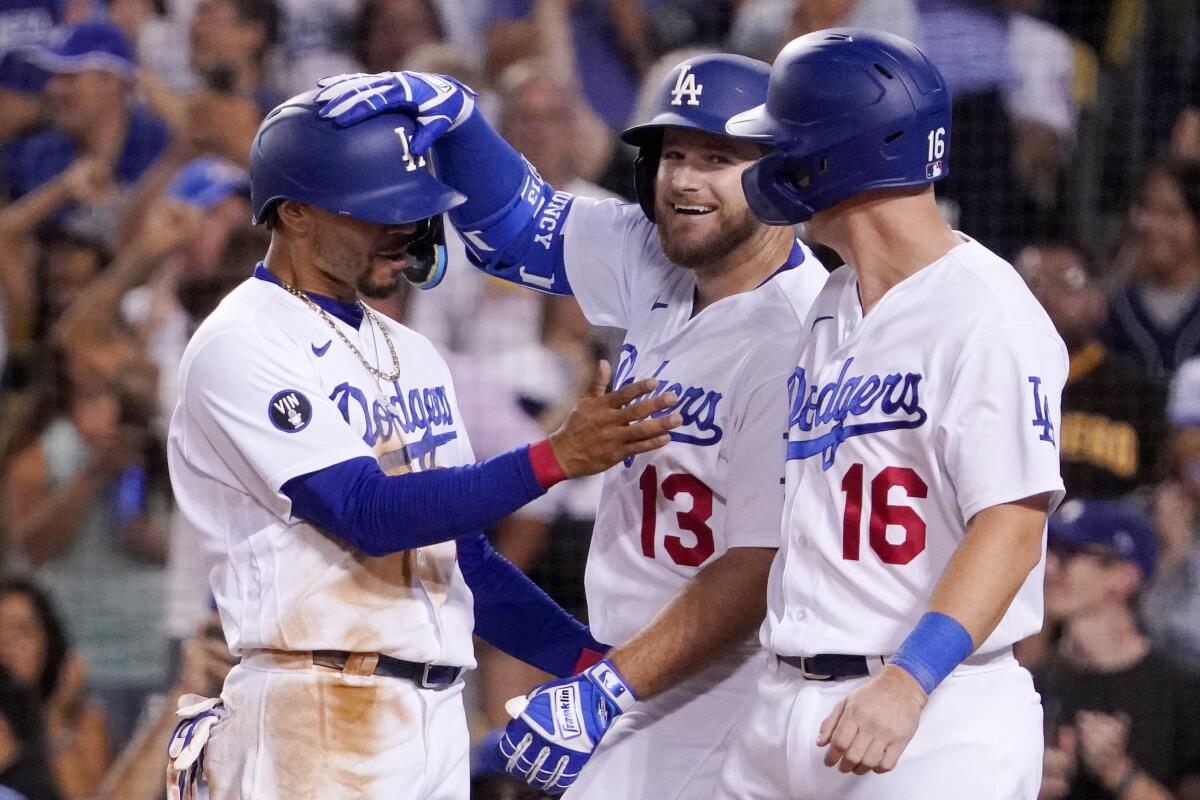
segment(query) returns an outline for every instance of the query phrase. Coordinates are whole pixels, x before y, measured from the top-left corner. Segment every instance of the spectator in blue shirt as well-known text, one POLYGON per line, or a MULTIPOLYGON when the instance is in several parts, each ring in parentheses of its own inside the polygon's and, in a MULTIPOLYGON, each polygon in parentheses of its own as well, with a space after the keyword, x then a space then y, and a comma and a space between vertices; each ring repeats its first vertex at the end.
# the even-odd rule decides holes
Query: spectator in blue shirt
POLYGON ((80 156, 91 155, 111 165, 113 182, 119 187, 128 187, 137 181, 163 152, 169 140, 164 123, 134 104, 132 93, 137 65, 131 46, 121 31, 107 22, 91 21, 65 28, 63 39, 30 55, 34 62, 51 75, 43 94, 50 125, 46 130, 11 142, 5 155, 5 182, 13 198, 19 198, 66 170, 80 156))

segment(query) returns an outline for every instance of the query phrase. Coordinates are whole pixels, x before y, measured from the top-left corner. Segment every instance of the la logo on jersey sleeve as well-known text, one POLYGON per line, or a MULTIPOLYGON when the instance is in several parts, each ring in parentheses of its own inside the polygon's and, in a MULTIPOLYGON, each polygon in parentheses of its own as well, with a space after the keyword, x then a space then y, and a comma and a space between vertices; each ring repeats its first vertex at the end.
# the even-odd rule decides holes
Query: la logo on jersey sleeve
POLYGON ((1050 418, 1049 399, 1041 397, 1041 387, 1042 379, 1038 376, 1028 376, 1028 380, 1032 387, 1034 414, 1032 421, 1033 427, 1040 430, 1039 440, 1048 442, 1056 446, 1056 442, 1054 438, 1054 426, 1050 418))

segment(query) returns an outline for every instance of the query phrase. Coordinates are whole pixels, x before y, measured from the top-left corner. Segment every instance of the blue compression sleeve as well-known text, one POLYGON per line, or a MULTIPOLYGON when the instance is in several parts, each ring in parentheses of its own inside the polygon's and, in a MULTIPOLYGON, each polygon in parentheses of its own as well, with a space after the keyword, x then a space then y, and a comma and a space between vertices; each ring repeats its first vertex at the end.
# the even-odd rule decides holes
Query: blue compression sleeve
POLYGON ((546 491, 536 477, 527 447, 521 447, 477 464, 391 476, 384 474, 374 459, 363 455, 286 481, 280 491, 292 501, 292 514, 324 529, 370 555, 378 556, 454 539, 497 522, 546 491))
POLYGON ((581 657, 590 653, 599 658, 609 648, 593 640, 588 629, 562 608, 523 573, 497 553, 482 533, 458 539, 459 567, 474 596, 475 633, 505 653, 558 677, 570 676, 580 669, 581 657))
POLYGON ((442 137, 433 146, 439 179, 467 196, 466 202, 447 213, 462 237, 469 259, 475 266, 496 277, 549 293, 567 295, 570 291, 562 256, 562 227, 574 198, 571 194, 556 191, 542 179, 527 161, 493 130, 481 114, 475 113, 458 128, 442 137))

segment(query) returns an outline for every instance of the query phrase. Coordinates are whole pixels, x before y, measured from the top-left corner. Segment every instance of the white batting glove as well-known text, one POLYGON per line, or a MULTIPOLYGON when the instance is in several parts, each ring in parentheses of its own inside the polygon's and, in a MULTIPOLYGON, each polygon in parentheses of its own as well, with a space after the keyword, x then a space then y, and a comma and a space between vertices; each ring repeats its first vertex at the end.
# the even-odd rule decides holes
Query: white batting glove
POLYGON ((203 770, 203 752, 210 736, 212 727, 223 718, 225 709, 220 698, 207 698, 193 694, 185 694, 178 699, 176 715, 181 718, 174 731, 168 746, 169 765, 168 769, 169 783, 168 787, 170 800, 188 800, 195 797, 203 770))

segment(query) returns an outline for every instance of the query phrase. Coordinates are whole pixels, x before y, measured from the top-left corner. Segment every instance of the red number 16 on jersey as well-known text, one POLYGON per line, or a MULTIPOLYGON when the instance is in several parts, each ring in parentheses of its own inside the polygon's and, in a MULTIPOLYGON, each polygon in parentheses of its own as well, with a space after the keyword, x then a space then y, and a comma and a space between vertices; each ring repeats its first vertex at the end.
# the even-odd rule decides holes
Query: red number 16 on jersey
MULTIPOLYGON (((907 564, 926 548, 926 523, 912 507, 890 504, 889 495, 892 488, 901 487, 911 498, 926 498, 928 491, 927 485, 913 469, 905 467, 886 467, 871 480, 870 491, 869 541, 872 549, 884 563, 898 565, 907 564), (891 543, 886 536, 889 525, 903 528, 904 538, 898 543, 891 543)), ((864 464, 856 463, 849 468, 840 486, 846 497, 846 504, 843 515, 843 559, 859 561, 864 495, 864 464)))

